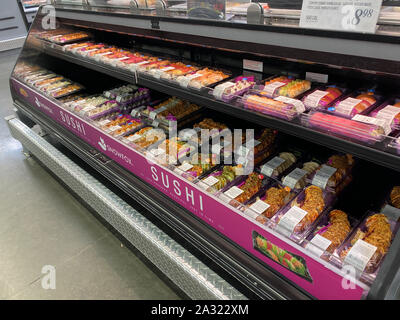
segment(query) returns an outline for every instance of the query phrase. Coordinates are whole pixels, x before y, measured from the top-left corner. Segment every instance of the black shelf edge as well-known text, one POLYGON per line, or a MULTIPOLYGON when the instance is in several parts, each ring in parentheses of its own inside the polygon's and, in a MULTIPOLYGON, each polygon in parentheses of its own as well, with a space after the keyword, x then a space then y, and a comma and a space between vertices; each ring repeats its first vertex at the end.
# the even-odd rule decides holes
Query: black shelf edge
POLYGON ((257 260, 227 238, 223 236, 168 197, 157 191, 149 185, 111 160, 104 156, 102 157, 94 156, 92 147, 64 128, 46 115, 17 99, 14 104, 19 112, 41 126, 55 137, 68 149, 76 155, 125 194, 145 208, 160 221, 167 226, 215 264, 226 274, 233 278, 254 295, 262 299, 308 299, 313 298, 301 289, 284 278, 268 266, 257 260))
MULTIPOLYGON (((50 55, 96 71, 104 73, 121 80, 131 83, 136 84, 173 96, 188 100, 210 109, 225 113, 238 118, 263 126, 269 127, 314 143, 341 152, 349 153, 357 157, 400 172, 400 157, 394 154, 348 140, 347 140, 308 128, 302 125, 298 118, 290 122, 276 118, 222 102, 196 92, 143 76, 138 74, 136 83, 135 75, 116 68, 111 67, 70 54, 53 48, 47 44, 41 47, 33 46, 43 52, 50 55)), ((382 148, 384 141, 376 144, 382 148)))

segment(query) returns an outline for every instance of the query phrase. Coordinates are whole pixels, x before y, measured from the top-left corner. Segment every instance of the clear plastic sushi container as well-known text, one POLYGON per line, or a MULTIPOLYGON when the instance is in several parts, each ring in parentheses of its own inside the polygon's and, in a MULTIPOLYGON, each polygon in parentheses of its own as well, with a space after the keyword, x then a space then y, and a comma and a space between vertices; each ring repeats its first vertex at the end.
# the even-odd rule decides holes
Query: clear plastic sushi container
POLYGON ((94 42, 89 42, 90 41, 86 42, 81 42, 77 43, 67 44, 62 47, 62 50, 65 52, 69 52, 74 54, 80 49, 86 48, 95 44, 94 42))
POLYGON ((307 80, 297 79, 293 77, 289 76, 272 76, 262 81, 263 85, 258 86, 254 89, 258 90, 260 95, 265 96, 269 98, 275 98, 281 96, 290 98, 294 98, 298 97, 304 93, 311 89, 311 82, 307 80))
POLYGON ((150 126, 144 126, 133 133, 125 135, 126 136, 121 137, 121 140, 132 148, 146 155, 147 150, 157 149, 157 147, 160 143, 166 139, 166 135, 164 131, 158 128, 154 128, 150 126))
POLYGON ((120 112, 120 109, 117 102, 114 100, 109 100, 96 107, 93 107, 93 109, 88 109, 82 113, 80 114, 83 116, 92 120, 95 120, 105 116, 112 113, 120 112))
POLYGON ((175 173, 186 179, 190 181, 194 181, 196 179, 200 179, 208 175, 208 173, 214 169, 219 164, 219 160, 216 155, 212 154, 203 154, 197 153, 188 160, 179 161, 181 162, 172 168, 175 173))
POLYGON ((92 52, 96 51, 105 47, 106 45, 102 43, 94 43, 94 44, 84 47, 80 48, 76 48, 78 49, 71 51, 76 55, 85 57, 89 55, 92 52))
POLYGON ((283 175, 280 180, 283 185, 295 190, 299 191, 305 188, 309 181, 309 177, 321 166, 322 162, 318 159, 313 158, 303 162, 299 161, 294 167, 290 169, 288 173, 283 175))
POLYGON ((227 103, 243 95, 253 88, 256 83, 254 77, 255 76, 244 77, 246 76, 239 76, 230 81, 227 81, 215 86, 213 90, 210 90, 209 94, 215 97, 216 99, 221 100, 227 103))
POLYGON ((52 81, 57 81, 55 80, 50 80, 58 77, 63 77, 51 72, 49 72, 30 79, 26 81, 25 82, 32 86, 37 87, 46 82, 46 81, 43 80, 52 81))
POLYGON ((215 167, 215 169, 206 176, 201 179, 199 179, 196 185, 205 191, 211 194, 215 195, 221 191, 223 191, 229 188, 234 185, 237 181, 243 177, 243 170, 242 165, 231 166, 229 165, 222 165, 215 167))
POLYGON ((181 87, 191 89, 196 91, 207 95, 210 90, 221 83, 225 82, 233 77, 232 72, 226 70, 211 68, 203 68, 194 73, 189 74, 184 76, 177 77, 176 80, 181 87))
POLYGON ((361 115, 357 115, 352 119, 346 119, 346 118, 319 111, 311 111, 310 113, 302 115, 302 123, 306 126, 317 130, 323 132, 361 142, 372 145, 384 140, 387 134, 386 126, 384 121, 376 121, 367 116, 361 115))
POLYGON ((334 103, 329 106, 330 107, 325 106, 317 108, 321 111, 325 112, 324 111, 337 116, 342 117, 349 119, 353 119, 357 114, 362 115, 367 115, 383 101, 383 96, 375 93, 375 90, 371 89, 367 89, 365 90, 357 90, 340 98, 334 103))
POLYGON ((294 199, 298 193, 298 192, 283 185, 280 182, 272 180, 270 184, 265 185, 259 192, 248 201, 240 209, 245 215, 257 221, 262 224, 268 225, 271 218, 281 210, 286 207, 286 205, 294 199), (270 198, 267 200, 267 193, 270 198))
POLYGON ((327 85, 325 86, 321 86, 309 92, 303 96, 302 100, 306 109, 306 110, 325 109, 336 103, 340 99, 344 97, 349 91, 347 88, 342 87, 335 85, 327 85))
POLYGON ((170 64, 174 62, 168 59, 157 57, 158 58, 154 59, 148 63, 139 65, 136 70, 137 72, 143 76, 148 76, 146 77, 154 78, 154 73, 159 71, 158 70, 166 68, 170 65, 170 64))
POLYGON ((378 107, 373 110, 372 111, 369 115, 371 117, 381 119, 385 121, 389 124, 392 129, 392 131, 396 130, 400 130, 400 97, 395 97, 397 98, 391 98, 378 107))
POLYGON ((90 96, 85 99, 74 102, 68 107, 75 113, 80 115, 84 113, 88 110, 90 110, 97 107, 106 102, 110 100, 109 99, 101 95, 96 95, 90 96))
POLYGON ((184 77, 187 75, 195 73, 201 68, 195 64, 189 63, 180 62, 181 66, 174 69, 168 70, 163 72, 160 77, 160 80, 169 84, 178 85, 177 78, 180 77, 184 77))
POLYGON ((60 45, 74 43, 80 41, 84 41, 90 39, 92 36, 89 34, 85 32, 72 32, 74 33, 70 33, 62 35, 56 35, 51 37, 47 39, 49 41, 60 45), (72 39, 70 39, 68 38, 74 35, 76 35, 76 37, 72 39), (80 37, 79 35, 80 33, 80 37))
POLYGON ((335 200, 335 195, 327 191, 314 186, 308 186, 302 191, 283 209, 272 218, 269 225, 278 232, 298 243, 302 242, 310 233, 315 227, 320 216, 326 214, 335 200), (322 197, 318 197, 318 201, 314 208, 313 206, 307 209, 308 206, 313 205, 315 199, 307 199, 306 195, 310 188, 316 190, 315 188, 319 189, 318 194, 322 192, 322 197))
POLYGON ((173 97, 163 100, 159 100, 149 103, 145 108, 141 110, 141 116, 150 121, 152 121, 156 119, 159 113, 160 113, 174 106, 181 101, 180 99, 175 97, 173 97))
POLYGON ((274 98, 270 98, 262 96, 261 95, 252 93, 245 95, 241 100, 242 105, 243 103, 244 108, 260 112, 261 113, 287 120, 292 120, 300 114, 306 110, 302 101, 301 100, 289 98, 281 96, 274 98))
POLYGON ((49 92, 49 95, 54 98, 62 98, 69 95, 77 93, 85 89, 85 87, 78 83, 73 82, 73 83, 67 85, 57 89, 53 90, 49 92))
POLYGON ((302 153, 290 150, 286 152, 280 152, 270 159, 260 167, 260 172, 267 176, 279 180, 283 176, 290 172, 295 167, 297 162, 302 158, 302 153))
POLYGON ((133 118, 125 115, 126 121, 123 122, 119 124, 117 124, 113 126, 109 126, 105 131, 110 135, 116 138, 122 137, 130 134, 144 127, 145 125, 141 119, 137 118, 133 118))
POLYGON ((339 194, 352 180, 352 170, 355 164, 355 161, 351 155, 347 154, 337 154, 333 155, 312 174, 307 177, 307 182, 329 192, 339 194))
POLYGON ((160 164, 165 166, 170 165, 175 165, 182 159, 186 159, 197 151, 194 146, 184 141, 182 141, 176 137, 171 139, 167 138, 159 143, 156 148, 152 147, 148 148, 145 152, 146 156, 156 160, 160 164))
POLYGON ((150 90, 146 88, 138 88, 138 89, 131 92, 129 92, 122 94, 118 94, 115 98, 115 100, 119 103, 123 103, 127 104, 130 103, 147 98, 150 96, 150 90))
POLYGON ((336 237, 335 241, 332 241, 323 236, 332 225, 330 219, 331 213, 338 210, 329 210, 319 217, 316 224, 314 229, 312 231, 307 237, 302 244, 302 246, 314 255, 327 261, 329 261, 331 256, 350 236, 355 227, 359 224, 358 220, 348 215, 347 216, 347 220, 349 223, 349 229, 345 230, 341 229, 336 231, 341 233, 336 237))
POLYGON ((347 239, 331 256, 330 261, 339 268, 350 266, 354 268, 354 273, 355 277, 368 284, 372 284, 375 279, 378 272, 379 268, 383 261, 400 226, 399 217, 389 217, 384 214, 371 211, 368 211, 362 221, 351 233, 347 239))
POLYGON ((108 90, 105 90, 103 93, 104 96, 111 99, 116 99, 118 95, 127 93, 131 93, 136 91, 140 88, 133 84, 128 84, 126 85, 118 86, 108 90))
POLYGON ((273 180, 260 173, 255 170, 251 174, 247 175, 243 175, 237 179, 235 183, 229 186, 229 188, 224 188, 218 193, 217 197, 228 204, 236 208, 237 208, 241 205, 245 204, 260 192, 261 189, 267 185, 272 184, 273 180))

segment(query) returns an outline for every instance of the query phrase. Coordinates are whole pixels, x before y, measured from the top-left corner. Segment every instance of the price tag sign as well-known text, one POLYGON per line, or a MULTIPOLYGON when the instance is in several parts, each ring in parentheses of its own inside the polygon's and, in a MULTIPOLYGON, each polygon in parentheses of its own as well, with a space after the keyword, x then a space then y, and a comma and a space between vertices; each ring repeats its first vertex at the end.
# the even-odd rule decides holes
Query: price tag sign
POLYGON ((382 0, 345 0, 341 1, 337 0, 330 1, 320 0, 304 0, 303 2, 300 20, 300 28, 306 28, 345 31, 367 33, 375 33, 376 27, 382 4, 382 0))
POLYGON ((357 268, 358 270, 363 271, 372 257, 376 251, 377 247, 370 244, 360 239, 359 239, 349 251, 344 260, 345 263, 353 266, 357 268))

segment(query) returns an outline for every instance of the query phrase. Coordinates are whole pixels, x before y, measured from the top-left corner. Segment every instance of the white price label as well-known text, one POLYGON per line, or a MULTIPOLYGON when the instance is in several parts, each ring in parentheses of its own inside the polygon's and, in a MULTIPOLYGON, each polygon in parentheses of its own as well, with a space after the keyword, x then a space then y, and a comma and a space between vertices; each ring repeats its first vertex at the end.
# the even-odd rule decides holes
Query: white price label
POLYGON ((322 98, 329 94, 329 92, 320 90, 317 90, 307 96, 304 101, 304 104, 309 108, 314 108, 318 107, 320 102, 322 98))
POLYGON ((288 83, 283 82, 279 82, 278 81, 274 82, 264 86, 263 91, 264 92, 266 92, 267 96, 272 97, 275 95, 276 90, 280 88, 281 87, 285 86, 288 83))
POLYGON ((312 181, 312 184, 321 188, 321 189, 325 189, 329 180, 333 174, 337 171, 337 169, 326 165, 323 165, 320 170, 319 170, 316 172, 312 181))
POLYGON ((98 123, 99 126, 103 126, 111 122, 109 119, 104 119, 106 120, 103 120, 99 122, 98 123))
POLYGON ((257 213, 257 214, 261 214, 267 210, 270 206, 269 204, 260 199, 259 199, 249 207, 249 209, 257 213))
POLYGON ((235 198, 244 192, 244 191, 236 186, 233 186, 228 190, 224 192, 224 196, 225 194, 228 198, 233 199, 235 198))
POLYGON ((344 260, 344 262, 353 266, 359 270, 363 272, 365 268, 377 249, 378 248, 360 239, 352 246, 352 247, 349 251, 344 260))
POLYGON ((304 210, 296 206, 294 206, 286 212, 281 218, 277 226, 279 231, 280 231, 287 236, 290 236, 295 228, 302 219, 307 215, 307 211, 304 210))
POLYGON ((212 186, 219 182, 219 180, 213 176, 210 176, 206 178, 202 181, 208 186, 212 186))
POLYGON ((307 174, 307 172, 306 171, 299 168, 296 168, 285 177, 282 182, 285 186, 287 186, 292 189, 294 189, 299 181, 303 179, 307 174))
POLYGON ((213 96, 217 99, 222 99, 222 97, 226 89, 227 89, 234 86, 236 84, 232 82, 227 82, 223 83, 215 87, 213 91, 213 96))
POLYGON ((335 1, 313 0, 304 0, 302 7, 300 21, 300 28, 307 28, 329 30, 336 30, 369 33, 375 33, 376 27, 382 4, 382 0, 367 1, 361 0, 335 1))
POLYGON ((251 70, 259 72, 263 72, 263 63, 262 61, 258 61, 246 59, 243 59, 243 69, 251 70))
POLYGON ((279 166, 285 162, 285 160, 279 157, 275 157, 269 161, 261 167, 261 173, 269 177, 272 177, 274 170, 278 168, 279 166))
POLYGON ((274 99, 275 100, 280 101, 285 103, 293 105, 298 113, 302 113, 306 111, 305 107, 302 101, 295 99, 283 96, 279 96, 274 99))
POLYGON ((379 126, 383 129, 386 135, 388 135, 390 134, 392 130, 389 121, 383 119, 375 118, 358 114, 351 119, 353 120, 369 124, 371 124, 379 126))
POLYGON ((400 108, 390 105, 389 105, 385 107, 376 114, 376 118, 381 119, 388 121, 389 124, 392 124, 393 121, 398 114, 400 114, 400 108))
POLYGON ((324 237, 318 234, 316 234, 310 242, 306 245, 306 249, 310 251, 319 257, 321 257, 321 256, 331 244, 332 242, 324 237))
POLYGON ((356 105, 362 102, 362 100, 349 97, 339 103, 335 108, 337 113, 338 113, 349 116, 353 110, 356 105))
POLYGON ((158 127, 160 122, 158 120, 154 120, 151 125, 154 127, 158 127))
POLYGON ((156 157, 160 156, 161 155, 165 154, 165 151, 162 149, 154 148, 156 149, 151 149, 150 151, 151 155, 152 155, 156 157))
POLYGON ((193 75, 188 75, 182 78, 179 82, 182 87, 187 88, 189 84, 192 80, 202 76, 202 74, 191 74, 193 75))
POLYGON ((180 167, 179 165, 178 169, 185 172, 191 169, 192 167, 193 169, 193 165, 189 163, 185 162, 187 163, 183 163, 180 167))

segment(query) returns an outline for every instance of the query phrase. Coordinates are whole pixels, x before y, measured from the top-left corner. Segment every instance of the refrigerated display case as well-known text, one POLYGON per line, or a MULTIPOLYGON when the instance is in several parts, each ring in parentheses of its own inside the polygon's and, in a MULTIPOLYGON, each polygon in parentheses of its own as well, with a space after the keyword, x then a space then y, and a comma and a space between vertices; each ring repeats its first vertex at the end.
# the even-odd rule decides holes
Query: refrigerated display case
POLYGON ((265 9, 261 24, 247 23, 242 14, 231 13, 224 19, 209 20, 188 17, 179 10, 170 10, 177 2, 146 3, 114 1, 56 1, 56 29, 45 30, 41 22, 44 14, 39 10, 10 79, 10 88, 18 116, 29 126, 37 123, 80 158, 89 167, 118 188, 119 192, 146 208, 150 217, 197 256, 247 297, 267 299, 397 299, 400 282, 400 238, 398 231, 400 211, 396 186, 400 185, 400 158, 395 147, 399 129, 386 124, 400 115, 396 110, 400 71, 398 25, 380 21, 375 35, 299 29, 295 11, 278 14, 273 8, 265 9), (254 138, 240 136, 227 143, 225 134, 232 129, 254 129, 254 138), (213 145, 204 151, 204 141, 198 144, 201 129, 214 129, 207 142, 213 145), (382 232, 373 232, 376 222, 382 232), (205 163, 195 163, 203 156, 205 163), (249 165, 249 159, 254 159, 254 166, 249 165))

